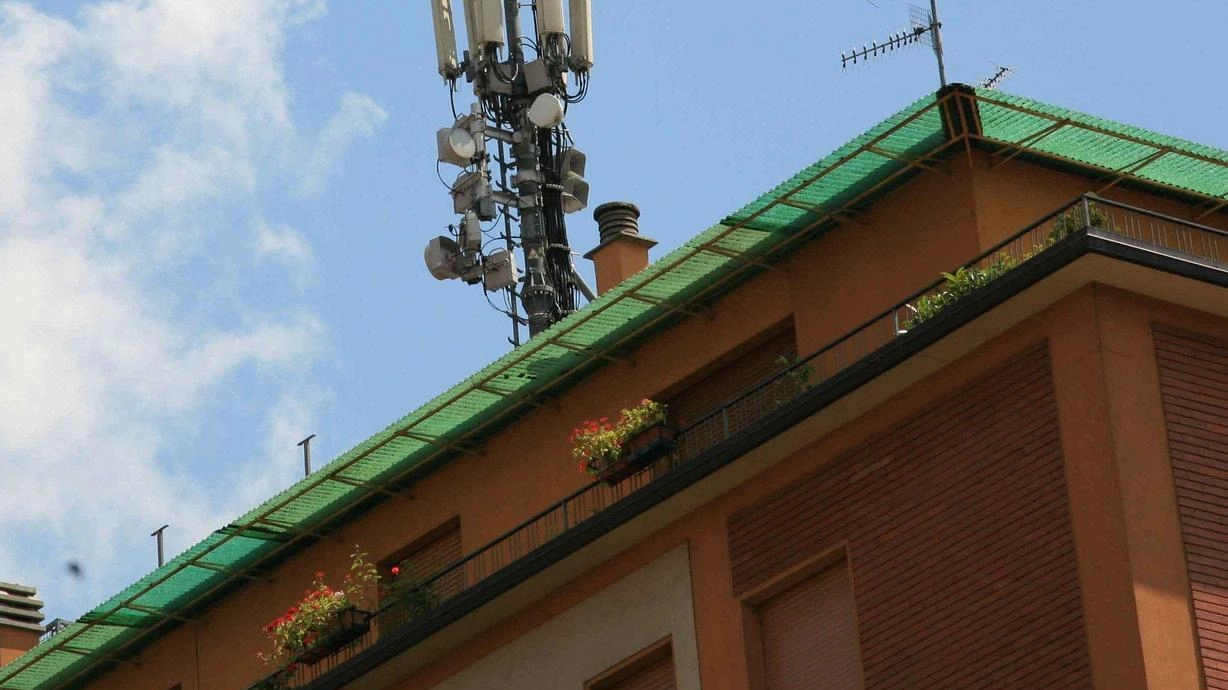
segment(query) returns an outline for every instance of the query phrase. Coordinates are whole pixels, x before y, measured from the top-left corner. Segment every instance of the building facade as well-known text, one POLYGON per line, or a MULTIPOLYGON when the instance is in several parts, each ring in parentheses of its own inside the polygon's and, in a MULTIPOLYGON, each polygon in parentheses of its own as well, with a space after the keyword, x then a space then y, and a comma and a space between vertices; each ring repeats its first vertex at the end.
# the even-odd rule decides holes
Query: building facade
POLYGON ((632 230, 604 235, 595 252, 601 298, 200 543, 0 669, 0 689, 244 690, 248 688, 711 690, 994 688, 1184 689, 1228 687, 1228 525, 1228 153, 1013 96, 956 85, 923 98, 642 270, 650 243, 632 230), (374 564, 385 591, 270 666, 256 657, 271 648, 265 629, 320 579, 338 582, 357 546, 374 564), (646 463, 597 480, 576 470, 572 430, 645 399, 666 403, 672 433, 621 458, 646 463))

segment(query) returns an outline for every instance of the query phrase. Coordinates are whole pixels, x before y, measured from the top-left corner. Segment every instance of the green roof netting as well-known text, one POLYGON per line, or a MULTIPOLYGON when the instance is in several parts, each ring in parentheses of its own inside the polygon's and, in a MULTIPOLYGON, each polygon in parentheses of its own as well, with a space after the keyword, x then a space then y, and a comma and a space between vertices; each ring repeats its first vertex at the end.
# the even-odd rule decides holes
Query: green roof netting
POLYGON ((1137 181, 1178 190, 1220 207, 1228 197, 1228 153, 999 92, 959 86, 922 98, 721 221, 531 341, 514 350, 171 560, 0 670, 0 689, 21 690, 60 688, 73 685, 105 665, 132 654, 167 625, 180 620, 234 586, 237 578, 251 577, 343 517, 344 512, 408 476, 454 454, 472 450, 479 439, 533 406, 535 399, 555 393, 608 360, 756 271, 763 263, 918 172, 953 143, 967 139, 1117 173, 1137 181), (975 113, 980 127, 958 128, 943 121, 952 104, 975 113))

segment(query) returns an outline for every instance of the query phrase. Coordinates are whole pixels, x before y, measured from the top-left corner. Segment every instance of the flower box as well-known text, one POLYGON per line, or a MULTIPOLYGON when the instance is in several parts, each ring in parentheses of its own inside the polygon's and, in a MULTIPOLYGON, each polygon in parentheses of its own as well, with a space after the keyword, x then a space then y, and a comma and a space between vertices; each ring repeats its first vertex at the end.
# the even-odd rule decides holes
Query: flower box
POLYGON ((595 467, 597 477, 608 485, 615 485, 673 451, 676 447, 676 430, 663 422, 659 422, 643 429, 628 437, 621 447, 621 452, 612 458, 608 456, 590 461, 591 466, 595 467))
POLYGON ((352 607, 338 610, 324 628, 318 631, 318 634, 310 644, 294 656, 295 662, 308 665, 313 664, 343 648, 367 633, 370 627, 369 618, 371 613, 352 607))
POLYGON ((635 473, 639 469, 626 462, 626 454, 621 454, 613 458, 605 457, 592 460, 590 465, 594 468, 596 477, 608 485, 613 486, 635 473))
POLYGON ((570 439, 573 457, 579 460, 579 471, 596 477, 608 485, 614 485, 674 450, 676 445, 674 428, 667 425, 667 405, 645 398, 635 405, 622 410, 616 423, 604 417, 583 422, 573 430, 570 439))
POLYGON ((627 439, 623 446, 625 451, 625 462, 637 470, 648 466, 676 449, 676 430, 662 421, 641 430, 627 439))

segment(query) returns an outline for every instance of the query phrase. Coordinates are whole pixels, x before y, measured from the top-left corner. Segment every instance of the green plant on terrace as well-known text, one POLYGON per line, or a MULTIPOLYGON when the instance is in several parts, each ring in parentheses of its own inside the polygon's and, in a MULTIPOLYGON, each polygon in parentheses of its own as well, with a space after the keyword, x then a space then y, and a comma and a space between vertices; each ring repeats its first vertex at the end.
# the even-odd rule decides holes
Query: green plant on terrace
POLYGON ((918 299, 915 305, 905 305, 913 313, 904 326, 906 332, 934 316, 943 309, 1005 274, 1018 265, 1017 260, 1005 252, 1001 252, 985 267, 961 267, 954 273, 941 273, 946 282, 940 290, 918 299))
POLYGON ((1107 215, 1095 202, 1088 201, 1086 214, 1085 214, 1082 202, 1059 214, 1054 219, 1048 237, 1047 245, 1053 245, 1085 227, 1106 227, 1107 215))
POLYGON ((804 363, 801 358, 795 356, 791 358, 783 355, 776 359, 774 363, 787 370, 772 383, 773 403, 775 407, 780 407, 813 386, 814 368, 810 363, 804 363))

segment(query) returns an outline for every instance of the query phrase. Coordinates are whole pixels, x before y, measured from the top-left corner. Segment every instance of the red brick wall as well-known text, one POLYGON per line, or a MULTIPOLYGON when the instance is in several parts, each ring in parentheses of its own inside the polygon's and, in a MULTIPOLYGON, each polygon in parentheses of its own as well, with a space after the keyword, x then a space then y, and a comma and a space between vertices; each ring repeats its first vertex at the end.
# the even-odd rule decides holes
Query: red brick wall
POLYGON ((741 595, 807 557, 845 545, 852 572, 867 690, 934 688, 1091 688, 1091 682, 1048 352, 1039 347, 835 460, 814 473, 732 517, 728 524, 735 593, 741 595))
POLYGON ((1228 343, 1192 333, 1155 325, 1154 334, 1170 450, 1174 474, 1206 687, 1210 690, 1228 689, 1228 343))

